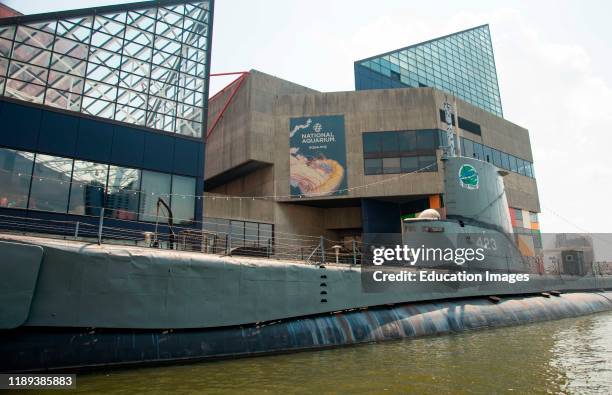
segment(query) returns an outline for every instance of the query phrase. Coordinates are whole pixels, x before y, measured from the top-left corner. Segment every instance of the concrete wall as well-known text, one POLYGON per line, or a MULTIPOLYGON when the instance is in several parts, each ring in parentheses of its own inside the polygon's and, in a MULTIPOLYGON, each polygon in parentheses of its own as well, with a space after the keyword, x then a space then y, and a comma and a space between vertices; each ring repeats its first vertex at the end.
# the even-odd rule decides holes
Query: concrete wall
MULTIPOLYGON (((341 207, 341 203, 326 202, 325 208, 297 204, 295 199, 289 198, 289 118, 313 115, 344 115, 346 142, 348 188, 369 185, 369 187, 349 191, 347 195, 311 199, 303 198, 298 202, 355 199, 364 197, 421 196, 444 193, 443 178, 440 172, 428 172, 404 175, 364 175, 362 132, 375 132, 426 129, 445 129, 446 125, 440 121, 439 112, 445 99, 445 94, 432 88, 418 88, 322 93, 252 70, 247 80, 207 143, 206 168, 206 179, 213 179, 223 173, 227 175, 236 167, 245 163, 261 163, 267 166, 238 176, 211 190, 217 193, 248 196, 275 195, 278 203, 266 201, 217 201, 205 208, 205 216, 274 222, 277 232, 314 235, 341 229, 360 228, 362 224, 360 207, 341 207), (371 184, 387 179, 394 180, 373 185, 371 184)), ((530 161, 532 157, 528 130, 464 102, 457 100, 458 112, 462 117, 481 125, 482 137, 465 131, 461 133, 466 137, 530 161)), ((510 206, 539 212, 537 185, 534 179, 512 173, 504 178, 510 206)), ((225 100, 215 98, 210 105, 211 123, 225 100)))

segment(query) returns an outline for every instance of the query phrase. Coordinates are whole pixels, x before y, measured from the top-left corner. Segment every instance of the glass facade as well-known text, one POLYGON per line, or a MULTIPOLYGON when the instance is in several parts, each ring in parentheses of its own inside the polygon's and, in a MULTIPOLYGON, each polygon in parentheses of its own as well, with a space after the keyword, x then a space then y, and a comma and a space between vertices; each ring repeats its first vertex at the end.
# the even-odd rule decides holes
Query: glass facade
MULTIPOLYGON (((36 210, 49 212, 99 216, 101 207, 107 208, 106 216, 117 219, 156 222, 156 204, 159 197, 169 204, 173 211, 175 224, 188 224, 193 222, 195 217, 196 183, 195 178, 70 159, 66 158, 0 148, 0 207, 36 210)), ((166 211, 160 211, 159 222, 166 222, 166 211)))
POLYGON ((208 48, 211 18, 208 1, 179 1, 153 2, 127 5, 123 11, 106 11, 102 7, 89 15, 61 17, 67 13, 58 13, 57 18, 29 16, 19 19, 10 18, 0 21, 0 95, 123 122, 194 137, 201 137, 208 93, 208 48))
POLYGON ((488 25, 481 26, 384 54, 355 62, 355 84, 356 90, 416 87, 433 87, 453 95, 463 100, 501 117, 503 115, 490 33, 488 25))
POLYGON ((466 138, 461 138, 461 152, 462 156, 477 158, 477 159, 491 163, 500 168, 520 174, 531 178, 535 178, 533 167, 533 163, 523 159, 471 140, 466 138))

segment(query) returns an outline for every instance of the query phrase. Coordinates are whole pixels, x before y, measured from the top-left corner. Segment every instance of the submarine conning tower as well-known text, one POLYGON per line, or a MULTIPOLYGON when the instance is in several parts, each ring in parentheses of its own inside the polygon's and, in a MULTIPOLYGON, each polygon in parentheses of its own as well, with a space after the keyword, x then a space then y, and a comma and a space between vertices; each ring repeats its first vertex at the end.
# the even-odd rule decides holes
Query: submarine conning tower
POLYGON ((504 186, 503 177, 506 173, 490 163, 473 158, 454 156, 443 159, 445 189, 446 193, 445 199, 446 215, 448 219, 453 219, 473 224, 488 225, 506 233, 512 233, 512 229, 504 186))

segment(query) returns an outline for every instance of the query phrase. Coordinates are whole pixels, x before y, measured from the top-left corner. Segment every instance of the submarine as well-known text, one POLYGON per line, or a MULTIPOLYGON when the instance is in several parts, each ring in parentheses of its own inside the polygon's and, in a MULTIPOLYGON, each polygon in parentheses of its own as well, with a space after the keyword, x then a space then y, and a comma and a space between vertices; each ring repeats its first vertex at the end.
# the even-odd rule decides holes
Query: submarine
POLYGON ((103 244, 0 232, 0 372, 76 371, 189 362, 283 353, 529 323, 612 310, 612 276, 577 273, 545 273, 537 261, 525 256, 513 237, 503 182, 504 172, 488 162, 457 156, 442 159, 446 192, 444 212, 425 210, 417 218, 402 220, 402 235, 364 235, 364 256, 359 264, 293 261, 244 256, 222 256, 197 252, 114 244, 103 244), (440 259, 412 264, 374 264, 371 255, 375 246, 399 244, 436 249, 482 249, 485 259, 458 263, 440 259), (387 273, 429 271, 478 274, 527 275, 529 280, 512 283, 484 278, 480 281, 410 281, 376 282, 374 274, 381 269, 387 273))

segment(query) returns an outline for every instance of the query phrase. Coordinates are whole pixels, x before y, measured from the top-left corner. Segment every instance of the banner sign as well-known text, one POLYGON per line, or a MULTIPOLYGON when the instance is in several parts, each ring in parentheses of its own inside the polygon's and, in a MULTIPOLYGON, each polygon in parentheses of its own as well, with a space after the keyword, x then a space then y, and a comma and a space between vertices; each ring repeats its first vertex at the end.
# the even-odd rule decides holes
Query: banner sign
POLYGON ((308 197, 339 195, 347 194, 346 154, 344 120, 344 115, 336 115, 332 116, 321 116, 290 118, 290 181, 291 197, 301 196, 308 197))

